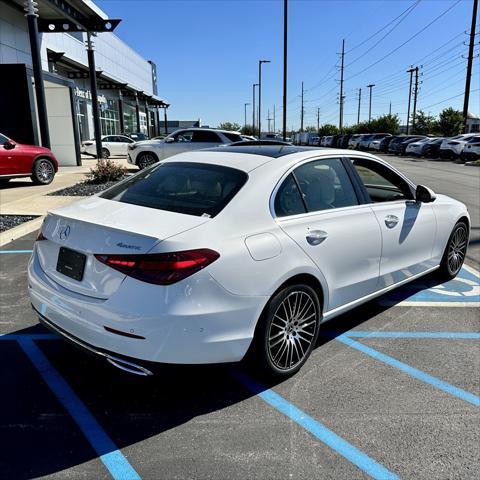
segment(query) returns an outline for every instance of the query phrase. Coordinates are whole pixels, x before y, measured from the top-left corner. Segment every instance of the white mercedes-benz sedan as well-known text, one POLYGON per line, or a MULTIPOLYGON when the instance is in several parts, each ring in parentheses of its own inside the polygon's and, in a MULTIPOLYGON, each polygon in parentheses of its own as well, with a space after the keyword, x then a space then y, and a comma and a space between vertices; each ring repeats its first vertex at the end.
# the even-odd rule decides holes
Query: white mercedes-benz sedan
POLYGON ((441 279, 452 279, 459 271, 465 258, 471 222, 464 204, 412 182, 381 159, 363 152, 286 146, 249 146, 241 145, 179 154, 144 170, 97 195, 49 213, 39 233, 28 268, 28 287, 33 308, 43 323, 67 339, 100 356, 121 369, 148 376, 158 364, 193 364, 233 362, 248 358, 274 376, 289 376, 301 368, 315 345, 321 323, 420 276, 436 270, 441 279))

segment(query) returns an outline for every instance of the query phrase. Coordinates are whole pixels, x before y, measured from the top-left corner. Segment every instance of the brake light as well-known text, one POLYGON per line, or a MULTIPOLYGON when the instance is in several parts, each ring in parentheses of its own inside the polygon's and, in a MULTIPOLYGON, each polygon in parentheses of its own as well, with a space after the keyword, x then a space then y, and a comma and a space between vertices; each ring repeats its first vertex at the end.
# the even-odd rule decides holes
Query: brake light
POLYGON ((100 254, 96 254, 95 258, 102 263, 129 276, 145 282, 160 285, 169 285, 180 281, 192 275, 218 259, 220 255, 215 251, 208 249, 196 249, 192 250, 157 254, 122 255, 116 254, 108 255, 100 254))

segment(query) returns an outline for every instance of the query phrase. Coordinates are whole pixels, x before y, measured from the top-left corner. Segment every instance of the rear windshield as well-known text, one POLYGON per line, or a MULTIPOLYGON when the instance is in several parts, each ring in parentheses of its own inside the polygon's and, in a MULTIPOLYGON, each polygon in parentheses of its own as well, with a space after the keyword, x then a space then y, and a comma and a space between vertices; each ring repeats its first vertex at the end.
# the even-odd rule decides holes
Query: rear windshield
POLYGON ((219 213, 237 193, 247 180, 248 176, 245 172, 228 167, 196 163, 178 162, 169 162, 160 164, 139 174, 101 194, 101 198, 162 210, 197 216, 213 217, 219 213))

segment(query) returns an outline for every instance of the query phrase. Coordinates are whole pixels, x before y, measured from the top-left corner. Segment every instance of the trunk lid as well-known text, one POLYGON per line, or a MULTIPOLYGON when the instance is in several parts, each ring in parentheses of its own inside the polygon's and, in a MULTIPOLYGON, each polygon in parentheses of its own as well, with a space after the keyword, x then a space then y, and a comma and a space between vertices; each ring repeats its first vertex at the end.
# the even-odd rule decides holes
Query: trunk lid
POLYGON ((124 279, 125 275, 103 264, 94 258, 94 254, 146 254, 160 241, 196 227, 208 221, 208 218, 165 211, 108 200, 98 197, 93 197, 56 210, 48 214, 42 227, 42 233, 47 239, 36 243, 36 251, 41 267, 49 277, 69 290, 92 297, 106 299, 119 288, 124 279), (85 266, 82 281, 77 280, 57 271, 57 263, 61 246, 86 255, 85 266))

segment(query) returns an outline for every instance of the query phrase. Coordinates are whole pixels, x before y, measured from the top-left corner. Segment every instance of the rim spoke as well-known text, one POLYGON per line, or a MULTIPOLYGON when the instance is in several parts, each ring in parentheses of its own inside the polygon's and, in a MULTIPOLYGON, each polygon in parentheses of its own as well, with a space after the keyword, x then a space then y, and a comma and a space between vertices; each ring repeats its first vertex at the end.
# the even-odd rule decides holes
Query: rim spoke
POLYGON ((294 291, 287 296, 278 307, 270 324, 268 342, 269 356, 278 369, 289 370, 299 364, 305 357, 311 347, 312 342, 315 335, 315 331, 318 320, 317 315, 317 309, 313 300, 308 293, 301 291, 294 291))

